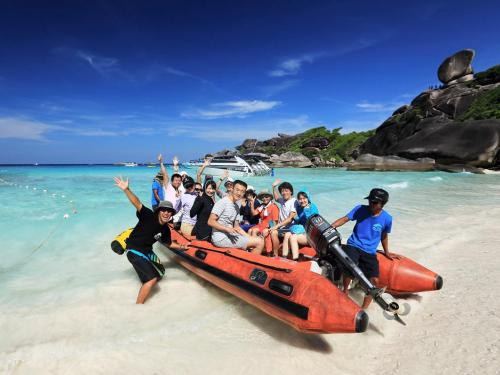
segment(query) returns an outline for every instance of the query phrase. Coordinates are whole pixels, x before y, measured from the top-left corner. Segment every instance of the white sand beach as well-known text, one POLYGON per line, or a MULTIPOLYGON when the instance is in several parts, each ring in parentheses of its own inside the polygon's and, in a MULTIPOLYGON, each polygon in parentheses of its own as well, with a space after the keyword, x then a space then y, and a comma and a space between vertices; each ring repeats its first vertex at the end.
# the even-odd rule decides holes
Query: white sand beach
MULTIPOLYGON (((391 191, 390 211, 395 217, 390 243, 392 251, 402 253, 441 275, 445 279, 442 290, 412 296, 401 302, 410 304, 411 312, 403 317, 407 326, 386 319, 377 305, 372 304, 367 311, 371 321, 366 333, 315 335, 300 333, 182 268, 162 248, 157 251, 167 267, 167 275, 144 306, 134 305, 139 282, 129 263, 109 250, 109 241, 123 226, 135 224, 135 217, 125 202, 110 206, 117 198, 103 193, 103 203, 79 203, 79 214, 70 218, 43 248, 25 258, 13 252, 4 260, 0 273, 4 290, 0 312, 0 374, 248 374, 260 373, 293 374, 363 374, 388 372, 399 374, 498 374, 500 341, 499 260, 500 237, 498 231, 500 212, 498 183, 495 176, 406 174, 366 174, 346 175, 332 171, 338 190, 333 200, 320 180, 316 180, 316 202, 322 207, 334 207, 333 212, 325 212, 329 220, 348 209, 356 195, 362 197, 363 185, 358 191, 342 190, 342 179, 351 176, 370 186, 374 177, 391 191), (75 243, 75 233, 83 234, 75 243)), ((293 170, 295 181, 306 182, 314 172, 304 172, 303 177, 293 170)), ((11 243, 24 247, 37 242, 22 238, 11 243)), ((340 229, 345 239, 352 226, 346 225, 340 229)), ((40 227, 53 220, 34 221, 40 227)))

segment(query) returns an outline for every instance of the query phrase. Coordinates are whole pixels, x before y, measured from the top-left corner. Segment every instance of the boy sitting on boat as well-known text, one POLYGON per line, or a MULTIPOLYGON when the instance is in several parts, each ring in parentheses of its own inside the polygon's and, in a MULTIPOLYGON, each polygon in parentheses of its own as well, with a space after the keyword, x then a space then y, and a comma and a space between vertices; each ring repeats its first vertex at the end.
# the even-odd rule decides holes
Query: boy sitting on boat
POLYGON ((123 191, 129 200, 136 209, 136 214, 139 220, 135 227, 126 241, 127 257, 137 273, 142 284, 137 297, 136 304, 143 304, 149 295, 152 288, 164 274, 165 269, 152 249, 153 245, 158 239, 165 245, 173 249, 185 250, 189 247, 171 241, 171 235, 168 223, 175 212, 171 202, 167 201, 161 201, 154 211, 144 206, 133 192, 129 188, 129 180, 115 177, 115 185, 123 191))
POLYGON ((233 184, 232 192, 217 202, 214 205, 207 224, 212 227, 212 242, 215 246, 225 248, 239 248, 245 250, 252 249, 252 253, 261 254, 264 247, 264 242, 263 238, 249 235, 241 228, 238 220, 239 212, 239 206, 237 203, 244 195, 247 187, 246 183, 240 180, 236 180, 233 184))
MULTIPOLYGON (((352 220, 356 221, 353 231, 347 242, 347 245, 343 246, 345 252, 359 267, 364 274, 374 285, 378 285, 379 269, 379 265, 376 254, 378 245, 381 241, 385 254, 390 260, 394 256, 389 252, 388 235, 391 231, 392 225, 392 216, 387 213, 383 208, 388 201, 389 195, 387 191, 379 188, 371 189, 369 196, 364 198, 369 200, 369 205, 358 205, 351 210, 347 215, 337 220, 330 225, 334 228, 337 228, 352 220)), ((348 295, 348 288, 352 278, 348 275, 344 275, 344 279, 343 283, 344 293, 348 295)), ((372 301, 371 295, 366 295, 361 308, 366 309, 372 301)))
POLYGON ((259 215, 260 222, 249 230, 249 235, 258 236, 261 232, 265 238, 268 234, 268 228, 272 225, 279 220, 279 209, 273 201, 273 195, 266 189, 262 189, 259 193, 257 197, 260 201, 261 205, 256 208, 254 204, 252 211, 252 215, 259 215))
POLYGON ((283 237, 286 232, 289 232, 289 229, 292 224, 297 212, 297 201, 293 196, 293 187, 290 183, 286 182, 281 183, 281 179, 276 179, 272 185, 274 198, 277 203, 279 210, 279 222, 270 229, 273 253, 277 257, 280 244, 280 237, 283 237))

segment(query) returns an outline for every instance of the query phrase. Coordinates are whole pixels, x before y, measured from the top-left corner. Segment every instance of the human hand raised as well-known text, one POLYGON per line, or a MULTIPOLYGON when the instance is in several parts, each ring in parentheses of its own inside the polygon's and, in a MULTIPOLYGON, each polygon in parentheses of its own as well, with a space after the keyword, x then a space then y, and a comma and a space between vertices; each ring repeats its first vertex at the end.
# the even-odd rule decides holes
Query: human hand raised
POLYGON ((125 180, 124 181, 121 175, 118 179, 118 177, 114 177, 115 186, 116 186, 122 190, 125 191, 129 186, 129 182, 128 178, 125 180))
POLYGON ((281 183, 281 179, 279 178, 275 180, 272 185, 273 188, 277 186, 281 183))
POLYGON ((204 166, 208 166, 211 163, 212 159, 211 157, 206 157, 204 160, 203 164, 204 166))

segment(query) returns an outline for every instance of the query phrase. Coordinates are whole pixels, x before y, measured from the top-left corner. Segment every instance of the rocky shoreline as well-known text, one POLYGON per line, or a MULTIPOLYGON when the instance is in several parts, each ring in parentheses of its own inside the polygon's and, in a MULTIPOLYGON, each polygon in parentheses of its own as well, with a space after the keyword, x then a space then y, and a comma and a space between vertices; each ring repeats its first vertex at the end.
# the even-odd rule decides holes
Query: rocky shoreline
MULTIPOLYGON (((474 76, 470 64, 474 56, 474 50, 463 50, 444 60, 438 70, 438 77, 444 83, 440 88, 427 90, 416 97, 411 103, 398 109, 383 123, 376 129, 375 134, 359 147, 359 155, 370 154, 387 159, 387 164, 392 164, 388 156, 396 156, 415 161, 421 158, 429 158, 434 160, 436 169, 452 170, 461 169, 480 173, 481 168, 500 169, 500 64, 474 76)), ((367 164, 363 158, 357 158, 348 168, 358 169, 367 164)))
POLYGON ((443 84, 437 88, 430 88, 420 94, 407 105, 400 107, 374 131, 340 134, 340 128, 329 130, 325 127, 314 128, 296 135, 281 134, 268 140, 247 139, 233 150, 222 150, 215 155, 249 154, 261 157, 270 167, 296 167, 300 168, 321 167, 345 167, 349 170, 416 171, 444 170, 451 172, 469 171, 475 173, 482 173, 486 170, 500 170, 500 64, 474 75, 471 63, 476 53, 472 50, 463 50, 445 59, 438 69, 438 77, 443 84))

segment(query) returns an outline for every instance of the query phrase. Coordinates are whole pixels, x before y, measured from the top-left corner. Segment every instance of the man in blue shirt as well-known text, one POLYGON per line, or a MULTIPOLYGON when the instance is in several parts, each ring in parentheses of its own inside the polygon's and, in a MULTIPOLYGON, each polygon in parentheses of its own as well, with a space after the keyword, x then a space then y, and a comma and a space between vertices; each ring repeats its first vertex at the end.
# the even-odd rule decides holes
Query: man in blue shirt
MULTIPOLYGON (((384 205, 388 202, 389 196, 388 192, 380 188, 376 188, 371 190, 369 195, 364 199, 368 199, 370 205, 359 205, 355 207, 345 216, 335 221, 331 226, 335 228, 339 227, 351 220, 356 221, 353 231, 347 242, 347 245, 343 246, 345 252, 359 267, 364 274, 374 285, 378 285, 379 265, 376 254, 377 248, 381 241, 384 253, 389 259, 393 259, 393 255, 389 252, 388 239, 388 235, 391 231, 392 225, 392 216, 383 210, 384 205)), ((352 279, 350 276, 344 275, 344 280, 343 285, 345 294, 348 294, 348 287, 352 279)), ((366 295, 363 302, 362 308, 365 309, 371 304, 372 296, 366 295)))
POLYGON ((160 202, 164 200, 163 180, 163 176, 161 172, 155 176, 155 177, 152 184, 152 190, 151 205, 153 210, 155 210, 158 206, 160 202))

